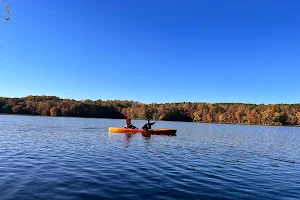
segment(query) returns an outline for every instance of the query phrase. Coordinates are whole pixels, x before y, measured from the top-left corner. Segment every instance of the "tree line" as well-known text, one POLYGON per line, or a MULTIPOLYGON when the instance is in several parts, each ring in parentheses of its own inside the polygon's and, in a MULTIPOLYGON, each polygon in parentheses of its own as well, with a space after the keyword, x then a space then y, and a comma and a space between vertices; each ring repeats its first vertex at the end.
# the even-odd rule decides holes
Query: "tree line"
POLYGON ((172 103, 156 104, 158 103, 146 104, 134 101, 112 100, 103 101, 101 100, 84 100, 80 101, 72 99, 64 99, 54 96, 28 96, 21 98, 12 98, 0 97, 0 113, 19 114, 50 116, 92 117, 95 118, 112 118, 123 119, 127 118, 136 119, 157 119, 161 116, 163 116, 162 120, 210 123, 241 124, 266 125, 300 125, 300 104, 271 104, 267 105, 261 104, 227 103, 194 103, 190 102, 172 103))

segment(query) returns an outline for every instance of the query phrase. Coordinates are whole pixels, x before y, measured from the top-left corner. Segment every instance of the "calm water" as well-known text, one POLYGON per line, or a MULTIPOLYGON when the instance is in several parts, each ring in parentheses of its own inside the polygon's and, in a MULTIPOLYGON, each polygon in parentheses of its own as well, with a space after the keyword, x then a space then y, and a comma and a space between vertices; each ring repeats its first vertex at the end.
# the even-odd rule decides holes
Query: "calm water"
MULTIPOLYGON (((259 199, 300 199, 300 128, 292 127, 274 127, 231 125, 224 125, 172 122, 159 122, 154 127, 165 127, 176 128, 178 132, 177 136, 152 136, 147 138, 140 135, 108 134, 108 126, 124 127, 124 120, 37 117, 0 115, 0 199, 98 199, 102 198, 121 199, 259 199)), ((141 127, 144 121, 133 121, 137 126, 141 127)))

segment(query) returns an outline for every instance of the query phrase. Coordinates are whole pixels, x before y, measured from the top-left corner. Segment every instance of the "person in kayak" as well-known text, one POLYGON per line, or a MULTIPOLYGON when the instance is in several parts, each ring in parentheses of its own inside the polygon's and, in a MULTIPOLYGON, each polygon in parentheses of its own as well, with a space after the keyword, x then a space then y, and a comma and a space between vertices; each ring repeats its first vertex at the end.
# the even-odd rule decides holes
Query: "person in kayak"
POLYGON ((133 129, 137 129, 137 127, 136 127, 131 123, 131 119, 126 119, 126 123, 125 128, 133 129))
POLYGON ((150 120, 147 120, 146 124, 141 128, 144 130, 150 130, 152 125, 156 124, 154 123, 156 122, 150 123, 150 120))

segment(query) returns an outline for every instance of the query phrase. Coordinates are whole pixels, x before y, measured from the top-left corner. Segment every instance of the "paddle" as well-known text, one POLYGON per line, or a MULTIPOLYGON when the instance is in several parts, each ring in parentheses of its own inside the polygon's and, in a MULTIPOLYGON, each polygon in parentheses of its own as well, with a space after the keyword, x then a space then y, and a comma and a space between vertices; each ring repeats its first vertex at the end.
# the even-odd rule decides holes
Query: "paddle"
POLYGON ((158 120, 155 121, 157 122, 159 120, 163 119, 164 115, 161 115, 158 120))
POLYGON ((154 123, 155 123, 159 120, 161 120, 164 116, 165 115, 161 115, 154 123))

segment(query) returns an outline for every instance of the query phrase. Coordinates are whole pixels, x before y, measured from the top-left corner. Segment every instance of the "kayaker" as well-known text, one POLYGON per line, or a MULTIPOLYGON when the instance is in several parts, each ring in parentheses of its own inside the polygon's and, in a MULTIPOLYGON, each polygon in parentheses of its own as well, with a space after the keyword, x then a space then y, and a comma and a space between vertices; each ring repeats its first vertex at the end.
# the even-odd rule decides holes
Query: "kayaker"
POLYGON ((131 119, 126 119, 126 123, 125 128, 133 129, 137 129, 137 127, 136 127, 131 123, 131 119))
POLYGON ((147 122, 142 128, 142 129, 147 130, 151 129, 151 126, 155 124, 155 122, 151 123, 150 124, 150 120, 147 120, 147 122))

